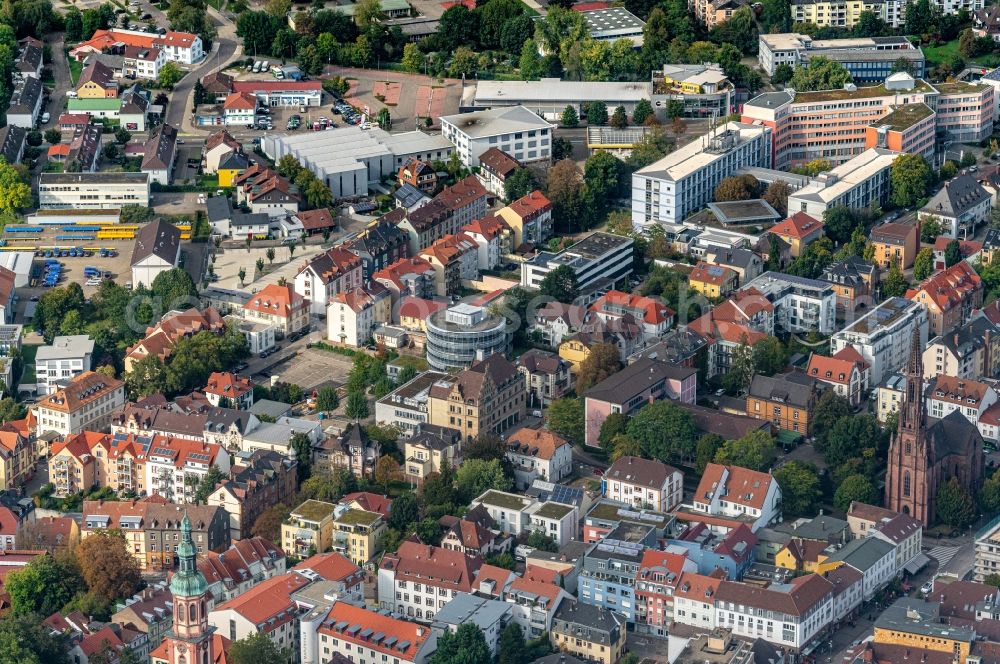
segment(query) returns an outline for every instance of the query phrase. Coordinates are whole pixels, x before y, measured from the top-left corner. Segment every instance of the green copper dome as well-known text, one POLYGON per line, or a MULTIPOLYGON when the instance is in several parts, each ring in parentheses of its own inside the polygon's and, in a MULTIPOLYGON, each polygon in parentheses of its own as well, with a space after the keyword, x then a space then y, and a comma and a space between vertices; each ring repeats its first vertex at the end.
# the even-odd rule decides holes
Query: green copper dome
POLYGON ((207 592, 208 584, 203 575, 198 571, 196 561, 197 549, 193 541, 191 522, 186 511, 181 523, 181 541, 176 550, 179 561, 179 567, 171 579, 170 586, 171 593, 175 596, 188 597, 198 596, 207 592))

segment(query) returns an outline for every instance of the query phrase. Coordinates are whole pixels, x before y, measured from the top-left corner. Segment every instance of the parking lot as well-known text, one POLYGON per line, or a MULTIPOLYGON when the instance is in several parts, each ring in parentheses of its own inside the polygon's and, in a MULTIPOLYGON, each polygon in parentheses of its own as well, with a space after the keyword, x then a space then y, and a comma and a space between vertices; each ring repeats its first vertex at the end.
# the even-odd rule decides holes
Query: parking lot
POLYGON ((455 79, 438 79, 434 77, 401 72, 360 69, 335 66, 327 66, 322 77, 339 76, 352 81, 351 88, 344 98, 357 108, 369 107, 371 115, 375 117, 380 109, 388 107, 393 123, 393 131, 400 131, 424 128, 423 117, 432 117, 436 123, 438 116, 457 113, 462 93, 462 82, 455 79), (399 103, 390 104, 397 98, 399 103), (381 96, 386 103, 375 96, 381 96))

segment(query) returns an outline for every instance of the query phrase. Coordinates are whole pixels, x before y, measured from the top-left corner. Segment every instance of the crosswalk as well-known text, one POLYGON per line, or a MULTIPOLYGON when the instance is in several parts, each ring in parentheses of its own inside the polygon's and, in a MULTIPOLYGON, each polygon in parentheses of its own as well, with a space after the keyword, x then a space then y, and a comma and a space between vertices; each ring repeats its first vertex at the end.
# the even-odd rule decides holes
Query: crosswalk
POLYGON ((930 549, 927 553, 928 556, 938 561, 939 565, 939 569, 945 567, 950 561, 959 551, 961 547, 951 546, 937 546, 930 549))

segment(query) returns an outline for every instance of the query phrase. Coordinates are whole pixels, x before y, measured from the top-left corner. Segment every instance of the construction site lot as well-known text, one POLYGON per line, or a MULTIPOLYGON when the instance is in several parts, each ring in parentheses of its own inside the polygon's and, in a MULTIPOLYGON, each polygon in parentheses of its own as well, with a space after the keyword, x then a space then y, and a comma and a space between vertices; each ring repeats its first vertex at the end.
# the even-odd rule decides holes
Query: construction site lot
POLYGON ((329 66, 324 71, 322 78, 341 77, 347 80, 350 89, 343 95, 344 100, 362 112, 367 108, 372 119, 376 118, 379 111, 385 107, 389 110, 393 131, 406 131, 428 128, 425 118, 432 118, 432 128, 438 127, 439 116, 458 113, 462 90, 462 81, 454 79, 440 79, 430 76, 385 70, 374 70, 329 66))

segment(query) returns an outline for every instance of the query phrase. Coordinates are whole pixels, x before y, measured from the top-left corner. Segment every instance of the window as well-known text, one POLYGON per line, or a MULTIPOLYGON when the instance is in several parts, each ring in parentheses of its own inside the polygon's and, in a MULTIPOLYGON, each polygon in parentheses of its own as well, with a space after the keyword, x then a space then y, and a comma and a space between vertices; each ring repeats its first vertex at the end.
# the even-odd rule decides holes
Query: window
POLYGON ((903 495, 908 497, 910 494, 911 482, 910 475, 908 471, 904 472, 903 485, 903 495))

